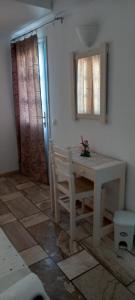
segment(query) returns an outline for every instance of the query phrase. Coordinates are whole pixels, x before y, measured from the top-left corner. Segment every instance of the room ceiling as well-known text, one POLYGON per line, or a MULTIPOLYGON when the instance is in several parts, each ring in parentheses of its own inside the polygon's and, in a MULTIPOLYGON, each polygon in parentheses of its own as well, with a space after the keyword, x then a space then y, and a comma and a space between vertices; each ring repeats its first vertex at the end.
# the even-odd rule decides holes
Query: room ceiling
POLYGON ((51 9, 53 1, 52 3, 52 0, 16 0, 14 1, 22 2, 23 3, 32 5, 46 8, 51 9))
MULTIPOLYGON (((0 0, 0 36, 9 35, 17 30, 22 26, 26 24, 31 23, 36 20, 43 17, 48 14, 50 10, 43 7, 42 7, 31 5, 14 0, 0 0)), ((35 0, 40 2, 40 6, 41 4, 40 0, 35 0)))
MULTIPOLYGON (((53 3, 54 4, 53 7, 54 11, 60 13, 62 10, 68 12, 72 12, 72 10, 76 9, 92 2, 96 0, 54 0, 53 3)), ((99 0, 101 1, 103 0, 99 0)))
POLYGON ((44 17, 44 18, 52 12, 57 16, 65 13, 65 12, 74 10, 75 8, 95 0, 0 0, 0 37, 6 36, 10 36, 14 33, 28 25, 44 17))

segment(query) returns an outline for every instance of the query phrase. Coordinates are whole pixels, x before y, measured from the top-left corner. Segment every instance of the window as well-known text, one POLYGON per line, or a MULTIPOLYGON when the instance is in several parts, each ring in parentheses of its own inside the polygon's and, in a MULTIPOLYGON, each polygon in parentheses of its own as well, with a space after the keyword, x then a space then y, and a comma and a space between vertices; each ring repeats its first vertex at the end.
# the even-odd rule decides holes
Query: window
POLYGON ((106 121, 106 90, 107 84, 106 86, 107 76, 107 45, 103 45, 99 50, 91 51, 87 53, 79 54, 74 54, 74 71, 75 83, 74 87, 75 95, 74 107, 75 115, 76 119, 81 118, 90 118, 99 120, 106 121))

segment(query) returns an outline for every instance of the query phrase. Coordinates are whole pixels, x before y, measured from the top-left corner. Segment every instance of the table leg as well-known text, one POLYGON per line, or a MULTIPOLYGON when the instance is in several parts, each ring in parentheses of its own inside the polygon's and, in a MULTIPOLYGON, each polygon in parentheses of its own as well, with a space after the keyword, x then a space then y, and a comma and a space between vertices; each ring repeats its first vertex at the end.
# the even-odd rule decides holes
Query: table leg
POLYGON ((95 183, 94 192, 94 212, 93 229, 93 243, 95 247, 99 246, 101 238, 101 184, 97 183, 95 183))
POLYGON ((125 203, 125 173, 124 171, 121 177, 120 176, 119 189, 119 196, 118 205, 118 209, 120 210, 124 209, 125 203))

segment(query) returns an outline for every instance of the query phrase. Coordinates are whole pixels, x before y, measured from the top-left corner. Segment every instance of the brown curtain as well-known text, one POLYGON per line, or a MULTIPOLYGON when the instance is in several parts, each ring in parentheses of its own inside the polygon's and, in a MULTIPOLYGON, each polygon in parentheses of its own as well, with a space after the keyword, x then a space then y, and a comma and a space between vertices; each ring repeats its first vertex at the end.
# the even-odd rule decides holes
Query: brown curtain
POLYGON ((16 43, 11 44, 12 64, 13 91, 15 106, 16 121, 17 135, 19 158, 20 171, 23 174, 31 177, 37 181, 48 183, 48 178, 47 165, 45 157, 44 141, 42 117, 41 95, 40 90, 39 72, 38 51, 38 46, 37 37, 36 35, 16 43))

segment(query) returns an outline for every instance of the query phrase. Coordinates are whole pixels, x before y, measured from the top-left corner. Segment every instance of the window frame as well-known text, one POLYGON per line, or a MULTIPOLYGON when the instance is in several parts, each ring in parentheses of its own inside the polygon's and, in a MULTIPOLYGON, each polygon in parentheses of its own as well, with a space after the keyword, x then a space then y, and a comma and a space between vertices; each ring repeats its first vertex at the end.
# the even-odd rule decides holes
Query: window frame
POLYGON ((101 122, 106 123, 107 121, 107 95, 108 75, 108 53, 109 47, 107 43, 103 43, 99 48, 90 50, 90 51, 85 52, 81 53, 73 53, 72 57, 73 71, 73 112, 74 118, 75 120, 82 119, 89 119, 101 121, 101 122), (100 55, 100 114, 98 115, 91 113, 78 113, 77 108, 77 63, 80 58, 84 58, 89 57, 96 55, 100 55))

